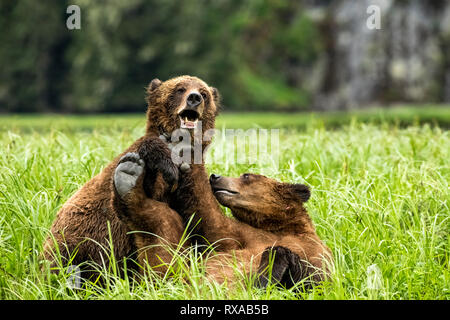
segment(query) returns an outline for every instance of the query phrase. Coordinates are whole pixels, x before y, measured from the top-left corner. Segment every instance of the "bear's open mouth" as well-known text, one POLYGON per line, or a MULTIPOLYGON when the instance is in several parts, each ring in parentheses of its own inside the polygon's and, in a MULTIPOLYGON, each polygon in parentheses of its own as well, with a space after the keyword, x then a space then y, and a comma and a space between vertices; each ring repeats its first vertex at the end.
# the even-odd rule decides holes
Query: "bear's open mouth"
POLYGON ((185 109, 179 113, 179 115, 181 123, 181 128, 192 129, 196 128, 197 124, 198 121, 200 116, 198 112, 194 110, 185 109))
POLYGON ((213 192, 214 194, 219 193, 225 194, 228 195, 235 195, 239 193, 236 191, 234 191, 227 189, 213 188, 213 192))

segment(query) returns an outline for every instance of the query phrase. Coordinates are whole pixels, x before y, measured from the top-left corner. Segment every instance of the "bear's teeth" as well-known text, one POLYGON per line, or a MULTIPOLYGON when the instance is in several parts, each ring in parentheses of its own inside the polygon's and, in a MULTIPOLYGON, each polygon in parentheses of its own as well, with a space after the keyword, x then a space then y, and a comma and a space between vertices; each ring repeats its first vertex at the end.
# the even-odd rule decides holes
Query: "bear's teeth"
POLYGON ((196 128, 197 124, 197 123, 199 119, 196 119, 192 121, 187 118, 189 117, 181 117, 180 115, 181 127, 181 128, 194 129, 196 128))

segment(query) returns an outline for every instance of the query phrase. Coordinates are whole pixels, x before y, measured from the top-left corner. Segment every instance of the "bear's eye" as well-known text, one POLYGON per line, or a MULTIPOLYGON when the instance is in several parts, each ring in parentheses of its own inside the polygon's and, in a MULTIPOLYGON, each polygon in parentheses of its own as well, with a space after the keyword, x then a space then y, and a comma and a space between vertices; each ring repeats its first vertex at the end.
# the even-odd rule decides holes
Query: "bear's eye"
POLYGON ((248 180, 250 176, 250 175, 246 173, 247 174, 243 174, 242 177, 244 180, 248 180))
POLYGON ((207 98, 207 97, 206 93, 202 92, 201 94, 204 100, 208 99, 207 98))
POLYGON ((181 93, 180 94, 185 92, 186 90, 186 89, 182 87, 177 89, 177 93, 181 93))

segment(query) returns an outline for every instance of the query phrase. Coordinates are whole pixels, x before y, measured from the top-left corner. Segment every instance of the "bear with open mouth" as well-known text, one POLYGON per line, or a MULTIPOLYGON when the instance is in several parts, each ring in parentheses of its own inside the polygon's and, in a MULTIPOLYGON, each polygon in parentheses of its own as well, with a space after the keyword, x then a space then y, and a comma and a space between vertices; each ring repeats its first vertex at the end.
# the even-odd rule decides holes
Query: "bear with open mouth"
MULTIPOLYGON (((137 140, 98 174, 77 191, 60 209, 51 227, 51 235, 45 240, 43 257, 51 263, 52 270, 58 266, 57 261, 61 256, 63 265, 69 263, 76 265, 86 262, 93 262, 100 265, 109 264, 110 248, 113 248, 113 253, 116 261, 123 261, 124 257, 132 256, 141 245, 142 239, 130 232, 144 227, 133 222, 119 196, 126 197, 134 178, 145 167, 142 185, 145 197, 154 200, 153 214, 165 220, 169 211, 171 223, 164 225, 163 229, 147 230, 160 236, 178 242, 177 236, 184 227, 184 222, 181 216, 172 211, 165 210, 168 206, 181 208, 181 204, 172 204, 178 200, 174 195, 178 185, 187 185, 179 181, 179 168, 172 160, 172 153, 167 144, 160 137, 169 137, 174 130, 181 129, 192 131, 201 127, 202 132, 213 128, 219 108, 219 92, 197 77, 187 76, 180 76, 163 82, 158 79, 152 80, 147 89, 147 122, 145 135, 137 140), (135 161, 140 166, 135 166, 135 161)), ((154 255, 166 256, 165 252, 154 252, 154 255)), ((210 141, 204 141, 202 147, 206 147, 210 141)), ((154 236, 150 242, 156 241, 154 236)), ((160 250, 157 245, 154 250, 160 250)), ((89 276, 88 271, 83 274, 89 276)))

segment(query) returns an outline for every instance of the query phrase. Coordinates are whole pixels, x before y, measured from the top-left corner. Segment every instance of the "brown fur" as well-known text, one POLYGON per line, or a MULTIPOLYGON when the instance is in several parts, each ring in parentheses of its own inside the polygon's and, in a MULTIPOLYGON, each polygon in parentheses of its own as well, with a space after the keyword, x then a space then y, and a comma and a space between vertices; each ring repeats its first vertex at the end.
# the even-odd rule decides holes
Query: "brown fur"
MULTIPOLYGON (((211 180, 210 186, 204 166, 193 164, 191 172, 180 175, 181 184, 174 196, 178 201, 172 200, 174 204, 184 204, 177 211, 186 220, 194 215, 197 233, 215 245, 217 254, 208 260, 207 265, 208 277, 219 282, 235 282, 237 269, 246 274, 251 273, 260 273, 259 282, 263 287, 267 284, 269 260, 274 256, 272 275, 275 280, 289 287, 302 279, 309 278, 304 282, 307 287, 326 278, 328 273, 326 265, 332 261, 331 252, 317 235, 312 221, 303 205, 309 198, 309 190, 305 185, 283 183, 258 175, 243 175, 237 179, 221 177, 219 182, 211 180), (229 218, 223 215, 217 200, 223 205, 229 207, 236 219, 229 218), (221 194, 217 189, 224 189, 239 193, 229 196, 221 194)), ((139 220, 141 215, 136 213, 134 217, 139 220)))
MULTIPOLYGON (((296 281, 309 277, 309 285, 327 277, 327 263, 331 262, 331 252, 316 234, 314 226, 303 204, 309 197, 309 190, 305 185, 281 183, 260 175, 244 174, 239 178, 211 177, 212 191, 221 204, 230 208, 236 220, 226 217, 215 210, 211 210, 207 213, 202 215, 202 222, 208 231, 205 235, 210 242, 224 242, 220 239, 233 238, 233 242, 227 241, 217 249, 229 256, 225 260, 223 255, 219 258, 213 258, 209 263, 209 271, 210 277, 220 282, 227 280, 233 281, 235 268, 230 267, 230 261, 237 261, 244 272, 261 272, 260 280, 266 285, 267 271, 269 254, 275 253, 275 260, 272 273, 280 272, 278 281, 290 286, 294 285, 296 281), (294 279, 294 283, 288 278, 288 272, 294 279), (234 193, 230 194, 219 190, 227 190, 234 193)), ((212 195, 211 191, 204 190, 201 198, 206 199, 205 194, 212 195)))
MULTIPOLYGON (((115 187, 116 178, 113 179, 113 206, 116 210, 120 218, 128 227, 133 233, 135 244, 138 249, 137 254, 137 262, 141 266, 140 271, 146 271, 147 264, 156 272, 165 274, 172 259, 172 253, 177 247, 183 234, 184 226, 182 218, 164 202, 148 198, 144 190, 144 180, 146 175, 144 171, 138 178, 136 184, 126 195, 120 196, 115 187)), ((130 161, 135 163, 138 158, 130 157, 127 153, 120 161, 120 163, 130 161)), ((156 194, 168 189, 167 185, 155 185, 156 194)))
MULTIPOLYGON (((204 97, 200 107, 200 119, 203 123, 203 131, 214 128, 214 121, 218 111, 218 101, 219 97, 216 89, 209 86, 198 78, 189 76, 182 76, 162 82, 155 78, 147 88, 147 100, 148 104, 146 133, 115 159, 99 174, 90 180, 69 199, 59 211, 51 228, 51 235, 44 244, 44 257, 55 265, 54 254, 56 248, 60 252, 66 263, 70 256, 75 254, 72 264, 77 264, 87 261, 92 261, 99 264, 108 263, 109 238, 111 237, 113 250, 116 261, 120 261, 143 246, 142 237, 127 233, 143 226, 133 224, 122 216, 121 221, 120 209, 114 199, 114 187, 112 181, 112 177, 121 157, 128 152, 138 152, 143 148, 153 148, 156 144, 156 139, 162 134, 169 134, 180 126, 180 121, 176 113, 185 106, 188 94, 193 91, 201 93, 204 97), (100 246, 106 247, 106 251, 102 250, 100 246)), ((172 184, 176 184, 176 175, 168 163, 166 166, 153 162, 152 153, 148 151, 146 160, 146 175, 144 179, 144 189, 147 196, 157 202, 147 203, 143 214, 155 216, 161 218, 168 212, 166 203, 171 199, 172 184), (169 179, 170 183, 165 183, 169 179)), ((164 225, 164 238, 173 239, 177 237, 179 230, 179 224, 174 222, 173 227, 164 225)), ((163 232, 154 225, 145 225, 154 233, 163 232)))

